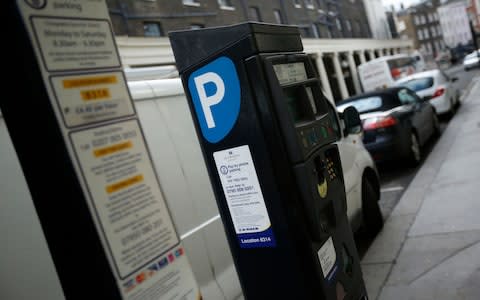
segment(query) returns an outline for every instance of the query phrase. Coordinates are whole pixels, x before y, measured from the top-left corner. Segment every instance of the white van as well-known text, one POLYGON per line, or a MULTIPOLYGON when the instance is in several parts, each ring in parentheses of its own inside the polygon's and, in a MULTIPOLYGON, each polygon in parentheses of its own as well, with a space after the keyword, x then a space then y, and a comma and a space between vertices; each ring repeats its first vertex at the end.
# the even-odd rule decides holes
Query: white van
POLYGON ((419 71, 419 68, 425 68, 421 64, 417 64, 417 62, 412 56, 405 54, 399 54, 397 55, 385 56, 374 59, 358 66, 358 74, 364 92, 373 91, 393 86, 398 79, 405 77, 419 71))
MULTIPOLYGON (((134 81, 128 83, 162 189, 204 299, 213 300, 232 300, 243 299, 240 283, 226 237, 193 124, 181 80, 173 79, 134 81)), ((56 272, 31 199, 17 158, 3 120, 0 115, 0 196, 0 245, 8 245, 8 251, 0 255, 0 273, 5 289, 0 289, 0 299, 5 300, 36 298, 54 300, 64 299, 56 272), (10 229, 15 227, 15 235, 11 234, 10 229), (33 268, 42 272, 29 271, 33 268)), ((363 224, 374 233, 383 226, 383 219, 378 204, 379 194, 379 181, 374 162, 362 143, 361 132, 345 132, 343 122, 331 102, 329 108, 332 112, 343 169, 347 196, 347 213, 354 231, 363 224)))

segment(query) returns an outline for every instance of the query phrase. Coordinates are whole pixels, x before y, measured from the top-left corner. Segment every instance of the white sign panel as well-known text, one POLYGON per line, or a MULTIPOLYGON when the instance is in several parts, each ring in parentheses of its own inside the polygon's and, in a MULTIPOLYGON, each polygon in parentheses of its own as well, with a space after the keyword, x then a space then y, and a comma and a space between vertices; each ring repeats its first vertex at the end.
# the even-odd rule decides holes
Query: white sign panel
POLYGON ((275 246, 275 241, 268 213, 248 144, 247 145, 237 147, 216 152, 213 154, 219 176, 239 243, 242 248, 269 247, 275 246))
POLYGON ((42 57, 48 71, 75 70, 112 67, 116 67, 120 66, 120 62, 114 42, 114 37, 107 20, 94 20, 63 18, 33 17, 31 21, 37 41, 40 46, 42 57))
POLYGON ((132 120, 116 124, 94 128, 72 133, 71 138, 77 156, 95 208, 112 253, 121 278, 126 277, 179 242, 152 167, 139 126, 136 120, 132 120))
POLYGON ((147 299, 198 300, 201 296, 188 260, 177 235, 160 188, 127 87, 110 22, 108 9, 104 0, 38 0, 16 0, 30 37, 49 97, 90 210, 123 299, 134 300, 147 299))
POLYGON ((111 72, 107 73, 101 73, 67 76, 55 76, 51 78, 51 81, 62 116, 67 127, 73 127, 121 117, 129 116, 134 114, 133 107, 122 72, 111 72))

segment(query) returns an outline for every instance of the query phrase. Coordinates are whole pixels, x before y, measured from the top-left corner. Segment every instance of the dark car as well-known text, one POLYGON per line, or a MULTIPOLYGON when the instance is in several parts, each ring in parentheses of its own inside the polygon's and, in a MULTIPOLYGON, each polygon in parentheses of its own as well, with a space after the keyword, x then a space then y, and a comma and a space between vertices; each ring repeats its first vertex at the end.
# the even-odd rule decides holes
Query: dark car
POLYGON ((422 147, 431 137, 440 133, 439 122, 434 108, 428 101, 420 99, 411 89, 404 87, 395 87, 359 95, 343 100, 337 103, 338 110, 341 111, 350 106, 354 106, 360 114, 364 131, 363 141, 367 149, 377 163, 399 159, 408 159, 413 165, 417 165, 422 159, 422 147))

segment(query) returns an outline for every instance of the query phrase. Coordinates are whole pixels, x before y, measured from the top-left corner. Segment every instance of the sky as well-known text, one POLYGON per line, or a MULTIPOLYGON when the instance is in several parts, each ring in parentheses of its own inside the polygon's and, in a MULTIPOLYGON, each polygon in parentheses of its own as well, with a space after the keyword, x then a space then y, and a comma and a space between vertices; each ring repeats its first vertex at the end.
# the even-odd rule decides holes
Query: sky
POLYGON ((383 5, 384 7, 389 9, 393 4, 396 10, 400 8, 400 4, 403 3, 404 7, 406 8, 410 6, 419 2, 421 1, 419 0, 382 0, 383 5))

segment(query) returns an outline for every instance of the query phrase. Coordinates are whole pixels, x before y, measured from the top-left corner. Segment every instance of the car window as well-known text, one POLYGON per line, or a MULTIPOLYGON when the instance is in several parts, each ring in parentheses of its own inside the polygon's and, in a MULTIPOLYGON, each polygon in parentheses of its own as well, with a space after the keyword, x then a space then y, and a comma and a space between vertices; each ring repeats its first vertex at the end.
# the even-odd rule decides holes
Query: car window
POLYGON ((333 106, 330 102, 331 101, 327 101, 328 105, 328 111, 334 131, 336 135, 336 139, 339 140, 341 139, 341 135, 340 126, 338 120, 338 119, 335 108, 333 106))
POLYGON ((417 98, 414 93, 413 95, 408 89, 400 89, 397 94, 399 99, 402 104, 411 104, 416 102, 417 100, 417 98))
POLYGON ((434 82, 433 77, 426 77, 422 78, 418 78, 406 81, 400 85, 405 86, 416 92, 419 91, 427 89, 432 87, 434 82))
POLYGON ((350 101, 344 104, 339 105, 338 108, 342 112, 346 107, 350 106, 354 106, 357 110, 360 113, 364 113, 364 112, 377 110, 382 107, 382 98, 379 96, 370 96, 372 97, 361 98, 350 101))

